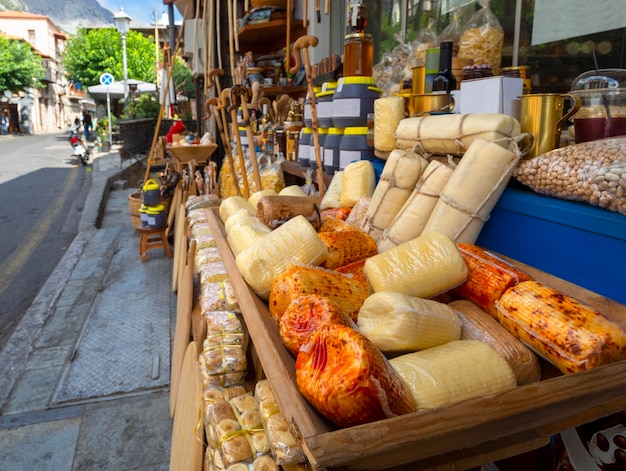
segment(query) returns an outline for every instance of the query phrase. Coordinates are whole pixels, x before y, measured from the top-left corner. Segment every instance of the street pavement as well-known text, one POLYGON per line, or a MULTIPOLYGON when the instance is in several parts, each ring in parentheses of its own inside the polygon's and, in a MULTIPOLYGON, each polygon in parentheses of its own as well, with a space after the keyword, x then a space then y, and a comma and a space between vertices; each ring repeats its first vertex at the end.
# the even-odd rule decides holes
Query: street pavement
POLYGON ((91 168, 92 183, 79 224, 79 233, 54 271, 41 288, 0 355, 0 471, 36 470, 41 471, 159 471, 168 469, 172 424, 169 412, 170 352, 175 322, 176 295, 171 288, 172 259, 167 258, 161 248, 148 251, 147 261, 143 264, 138 252, 139 237, 133 229, 128 207, 128 195, 135 190, 136 181, 131 181, 139 165, 135 160, 121 162, 115 147, 111 153, 94 153, 91 168))

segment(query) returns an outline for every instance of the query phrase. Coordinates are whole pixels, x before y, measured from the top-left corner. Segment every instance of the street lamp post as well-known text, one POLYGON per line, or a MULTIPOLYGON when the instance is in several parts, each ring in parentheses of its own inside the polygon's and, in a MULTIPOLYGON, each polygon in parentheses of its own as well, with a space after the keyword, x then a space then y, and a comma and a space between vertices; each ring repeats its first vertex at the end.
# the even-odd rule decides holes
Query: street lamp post
POLYGON ((124 95, 124 111, 127 116, 128 114, 128 98, 129 94, 128 83, 127 55, 126 46, 126 38, 130 28, 131 19, 122 7, 114 17, 117 29, 121 36, 122 42, 123 64, 124 95))

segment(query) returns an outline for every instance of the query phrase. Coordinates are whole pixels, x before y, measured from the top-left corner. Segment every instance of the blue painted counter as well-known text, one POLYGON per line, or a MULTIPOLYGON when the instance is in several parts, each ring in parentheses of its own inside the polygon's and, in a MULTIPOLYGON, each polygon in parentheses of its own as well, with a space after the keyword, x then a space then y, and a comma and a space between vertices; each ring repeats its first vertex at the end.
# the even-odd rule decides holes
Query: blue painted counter
POLYGON ((490 218, 484 226, 476 243, 482 246, 537 268, 626 305, 626 216, 583 203, 561 200, 514 188, 507 188, 493 210, 490 218))

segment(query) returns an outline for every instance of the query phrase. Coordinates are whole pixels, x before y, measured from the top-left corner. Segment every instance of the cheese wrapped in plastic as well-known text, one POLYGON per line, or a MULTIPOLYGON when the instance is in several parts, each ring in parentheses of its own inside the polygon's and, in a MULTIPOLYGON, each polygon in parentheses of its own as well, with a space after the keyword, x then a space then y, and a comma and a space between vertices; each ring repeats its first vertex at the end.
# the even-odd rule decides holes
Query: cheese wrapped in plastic
POLYGON ((330 208, 337 208, 341 207, 341 196, 343 177, 343 170, 336 172, 333 176, 332 180, 322 198, 320 205, 320 209, 322 210, 330 208))
POLYGON ((377 242, 386 228, 387 228, 413 191, 424 170, 428 165, 428 161, 418 154, 408 150, 400 150, 396 149, 391 152, 385 164, 373 194, 361 228, 377 242))
POLYGON ((329 255, 325 245, 320 239, 315 229, 304 216, 298 215, 262 238, 239 254, 236 258, 236 264, 243 277, 257 295, 267 300, 273 280, 281 273, 287 270, 288 266, 293 263, 318 265, 325 261, 329 255))
POLYGON ((436 346, 461 338, 461 322, 456 312, 447 305, 433 300, 423 299, 388 291, 374 293, 367 298, 360 309, 357 323, 359 331, 375 344, 382 351, 386 353, 411 352, 436 346))
POLYGON ((309 342, 301 347, 296 360, 296 379, 299 390, 303 395, 321 414, 340 427, 349 427, 414 412, 416 404, 408 386, 390 365, 388 361, 376 346, 364 336, 351 328, 337 324, 330 324, 322 327, 314 333, 309 342))
POLYGON ((626 331, 621 325, 575 299, 555 289, 532 280, 523 281, 508 289, 496 303, 498 320, 508 330, 565 374, 588 370, 599 366, 626 359, 626 331))
POLYGON ((371 198, 375 187, 375 175, 373 165, 370 161, 364 160, 349 163, 343 171, 340 207, 354 207, 361 197, 366 197, 371 198))
POLYGON ((494 350, 486 344, 477 340, 458 340, 417 352, 399 356, 389 360, 392 366, 408 385, 413 394, 418 410, 422 410, 445 406, 468 399, 509 390, 516 387, 515 375, 508 363, 494 350))
POLYGON ((282 465, 302 463, 306 461, 304 453, 297 441, 294 435, 290 431, 288 422, 280 411, 274 395, 267 380, 261 380, 256 383, 254 393, 257 400, 272 453, 275 458, 277 464, 282 465))
POLYGON ((385 291, 391 291, 421 298, 430 298, 457 286, 466 280, 468 272, 467 267, 458 249, 452 240, 444 234, 434 232, 421 236, 367 259, 364 266, 364 272, 374 292, 385 291))
POLYGON ((355 327, 349 315, 342 311, 336 303, 330 299, 316 294, 311 294, 298 297, 291 302, 279 320, 279 333, 284 346, 296 357, 301 345, 307 342, 311 334, 323 325, 337 323, 351 327, 355 327))
POLYGON ((254 192, 248 199, 248 201, 253 208, 257 209, 259 200, 263 197, 265 196, 276 195, 276 191, 272 188, 267 188, 262 190, 254 192))
POLYGON ((249 203, 248 200, 240 196, 232 196, 225 199, 220 203, 219 210, 219 215, 222 222, 225 223, 229 217, 238 211, 242 209, 246 209, 251 215, 256 215, 256 208, 249 203))
MULTIPOLYGON (((253 245, 271 232, 271 229, 264 224, 254 215, 249 217, 241 218, 231 224, 227 233, 227 240, 232 252, 235 257, 252 245, 253 245)), ((229 220, 236 216, 232 216, 229 220)))
POLYGON ((376 150, 387 152, 394 150, 396 144, 395 131, 400 121, 404 119, 405 113, 404 98, 396 96, 391 96, 379 98, 374 101, 374 113, 375 117, 374 124, 374 146, 376 150))

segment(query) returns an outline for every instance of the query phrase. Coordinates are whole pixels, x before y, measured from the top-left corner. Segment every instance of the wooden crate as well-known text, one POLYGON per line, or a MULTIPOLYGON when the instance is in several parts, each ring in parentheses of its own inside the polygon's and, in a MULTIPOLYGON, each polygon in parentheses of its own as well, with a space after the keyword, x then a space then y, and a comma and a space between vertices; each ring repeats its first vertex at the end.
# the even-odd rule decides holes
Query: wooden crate
MULTIPOLYGON (((409 414, 354 427, 338 429, 319 414, 300 394, 295 381, 295 360, 282 345, 276 324, 269 313, 267 304, 252 292, 238 271, 216 208, 207 211, 211 227, 243 313, 246 325, 266 376, 271 384, 281 411, 292 425, 293 431, 299 439, 314 469, 376 470, 389 469, 465 469, 516 455, 546 445, 552 435, 571 427, 586 423, 626 408, 626 360, 580 373, 562 375, 553 368, 545 368, 542 381, 505 392, 469 400, 443 408, 409 414)), ((521 263, 513 262, 538 280, 571 295, 620 322, 626 322, 626 307, 594 293, 521 263)))

